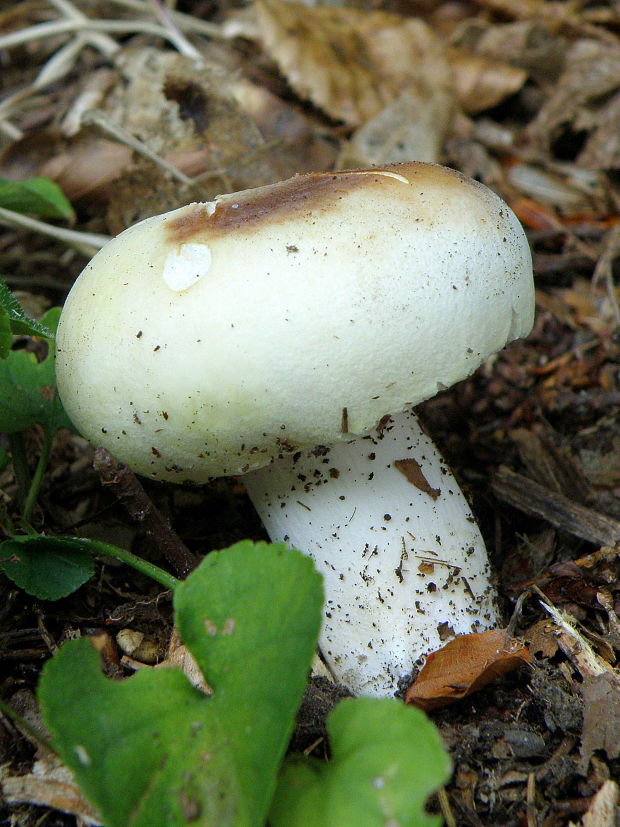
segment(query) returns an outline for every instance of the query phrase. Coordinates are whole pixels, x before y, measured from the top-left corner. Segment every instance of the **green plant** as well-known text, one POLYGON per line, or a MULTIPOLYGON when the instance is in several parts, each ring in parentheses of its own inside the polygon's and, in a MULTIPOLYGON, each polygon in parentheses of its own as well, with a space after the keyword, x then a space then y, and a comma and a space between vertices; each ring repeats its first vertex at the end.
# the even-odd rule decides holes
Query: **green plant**
MULTIPOLYGON (((0 459, 0 467, 5 467, 11 456, 22 502, 22 522, 27 526, 30 521, 54 435, 59 428, 72 426, 56 393, 55 368, 55 333, 60 314, 60 308, 51 308, 39 322, 27 315, 4 281, 0 280, 0 399, 0 433, 9 434, 10 454, 3 449, 0 459), (38 463, 32 477, 28 468, 22 434, 24 430, 38 424, 43 430, 43 443, 38 463), (47 354, 41 359, 31 352, 12 349, 14 335, 34 336, 47 344, 47 354)), ((11 181, 0 178, 0 208, 18 213, 29 213, 45 218, 70 220, 74 218, 73 209, 61 189, 48 178, 39 177, 20 181, 11 181)))
POLYGON ((53 744, 109 827, 176 825, 263 825, 267 817, 272 827, 339 827, 392 824, 431 827, 441 820, 424 812, 425 798, 449 777, 449 761, 435 729, 422 713, 393 700, 351 699, 339 705, 328 720, 333 756, 329 764, 304 758, 286 762, 277 778, 305 683, 320 624, 322 593, 320 579, 308 557, 284 546, 245 542, 212 554, 174 591, 176 621, 182 637, 214 692, 209 697, 198 690, 176 669, 148 669, 121 683, 105 679, 99 669, 97 654, 85 639, 69 642, 45 666, 38 695, 53 744))
POLYGON ((73 220, 74 216, 73 208, 58 185, 48 178, 43 176, 17 181, 0 178, 0 208, 23 214, 33 214, 41 218, 73 220))
POLYGON ((20 523, 16 527, 6 512, 2 521, 9 538, 0 544, 0 569, 31 594, 47 599, 56 599, 72 592, 93 575, 92 554, 82 546, 77 547, 58 538, 44 537, 37 534, 30 523, 54 438, 59 429, 72 427, 56 391, 55 372, 55 332, 61 308, 51 308, 39 322, 29 317, 4 282, 0 280, 0 427, 0 433, 6 434, 9 448, 0 459, 5 465, 12 461, 21 503, 20 523), (32 473, 27 459, 23 432, 35 426, 42 430, 41 450, 32 473), (12 349, 15 335, 33 337, 43 343, 43 348, 12 349), (32 350, 43 350, 42 358, 32 350))
POLYGON ((72 427, 56 391, 54 336, 60 313, 60 308, 53 308, 46 313, 40 323, 23 316, 15 318, 13 309, 16 303, 4 284, 0 282, 0 306, 5 322, 8 318, 9 332, 2 337, 0 344, 6 354, 0 362, 0 393, 4 401, 0 411, 0 431, 9 435, 12 458, 23 501, 22 517, 25 522, 30 521, 54 436, 59 429, 72 427), (47 345, 47 353, 41 361, 34 352, 6 349, 12 333, 29 328, 29 333, 45 341, 47 345), (37 465, 31 477, 25 459, 25 451, 23 445, 23 431, 35 425, 41 426, 43 433, 43 444, 37 465))
MULTIPOLYGON (((41 536, 32 528, 31 521, 54 438, 60 428, 73 428, 57 393, 55 373, 55 334, 61 310, 58 306, 51 309, 38 321, 28 316, 5 282, 0 278, 0 434, 6 434, 6 448, 0 444, 0 471, 11 462, 19 490, 20 514, 16 525, 0 502, 0 523, 10 538, 0 544, 0 569, 23 589, 40 598, 52 600, 68 595, 91 577, 94 569, 93 554, 107 554, 124 559, 169 586, 174 578, 167 579, 165 573, 116 548, 92 541, 41 536), (41 429, 41 448, 35 467, 31 470, 26 453, 24 433, 33 426, 41 429), (14 349, 15 336, 33 338, 32 347, 14 349)), ((73 209, 60 188, 48 178, 39 177, 22 181, 0 180, 0 209, 32 214, 48 219, 74 219, 73 209)))

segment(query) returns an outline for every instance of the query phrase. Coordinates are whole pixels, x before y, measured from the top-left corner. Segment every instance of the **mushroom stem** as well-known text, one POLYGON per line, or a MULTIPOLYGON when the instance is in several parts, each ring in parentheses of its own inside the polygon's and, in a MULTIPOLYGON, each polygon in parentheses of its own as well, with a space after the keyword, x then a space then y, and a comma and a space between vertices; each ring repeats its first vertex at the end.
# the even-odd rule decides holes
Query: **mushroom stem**
POLYGON ((286 456, 244 477, 248 492, 272 540, 282 541, 307 553, 324 577, 326 600, 319 648, 336 678, 356 694, 381 696, 395 692, 418 658, 441 646, 448 637, 496 626, 497 620, 496 592, 490 581, 489 563, 484 543, 463 493, 431 440, 423 433, 414 412, 408 411, 392 417, 372 434, 317 450, 286 456))

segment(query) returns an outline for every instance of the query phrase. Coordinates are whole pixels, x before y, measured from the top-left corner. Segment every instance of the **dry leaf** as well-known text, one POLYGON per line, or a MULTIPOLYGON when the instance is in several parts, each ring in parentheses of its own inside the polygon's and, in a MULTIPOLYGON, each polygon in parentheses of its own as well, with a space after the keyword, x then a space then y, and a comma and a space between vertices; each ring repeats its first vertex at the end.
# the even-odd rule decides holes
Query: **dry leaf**
MULTIPOLYGON (((553 314, 558 320, 574 329, 585 328, 600 336, 604 336, 610 329, 610 311, 607 297, 603 291, 594 289, 590 280, 576 277, 573 282, 571 287, 556 289, 549 293, 538 292, 536 297, 539 305, 553 314)), ((614 293, 616 301, 620 301, 620 288, 615 288, 614 293)))
POLYGON ((589 136, 579 157, 579 164, 588 169, 594 170, 614 168, 620 167, 620 91, 598 109, 595 120, 596 127, 589 136))
POLYGON ((76 784, 72 774, 54 755, 47 752, 43 758, 35 762, 32 773, 21 776, 9 776, 2 780, 1 787, 4 798, 10 803, 26 803, 49 807, 62 812, 76 816, 88 825, 102 825, 100 818, 82 794, 76 784))
POLYGON ((468 114, 476 113, 497 105, 505 98, 519 90, 527 78, 527 73, 522 69, 484 56, 467 53, 460 49, 452 48, 449 52, 449 59, 453 70, 459 103, 468 114))
MULTIPOLYGON (((589 141, 596 141, 593 137, 601 126, 607 131, 609 127, 604 113, 610 95, 617 95, 620 84, 620 46, 585 39, 576 41, 567 54, 565 68, 546 101, 527 130, 530 137, 546 149, 563 130, 571 126, 576 132, 592 132, 589 141)), ((590 154, 590 148, 583 151, 590 154)), ((616 134, 616 147, 618 142, 616 134)))
POLYGON ((524 638, 528 644, 528 651, 536 655, 540 655, 545 658, 549 658, 553 657, 557 654, 559 646, 555 634, 556 626, 553 620, 549 619, 541 619, 528 628, 524 634, 524 638))
POLYGON ((93 200, 108 198, 110 186, 131 163, 133 154, 130 148, 109 140, 97 138, 93 136, 81 135, 69 144, 66 149, 55 155, 40 168, 39 173, 50 177, 60 185, 69 199, 74 202, 86 196, 93 200))
POLYGON ((430 654, 416 681, 407 690, 405 701, 426 711, 447 705, 479 690, 497 678, 518 668, 531 660, 528 650, 518 641, 507 637, 506 630, 498 629, 480 633, 458 636, 441 649, 430 654))
POLYGON ((575 435, 574 443, 576 448, 579 461, 592 485, 613 488, 620 485, 620 428, 617 416, 617 409, 610 411, 608 416, 603 417, 591 426, 575 435))
POLYGON ((424 475, 420 465, 416 460, 412 458, 394 461, 394 466, 405 476, 407 480, 421 491, 429 495, 434 500, 440 496, 442 490, 432 487, 424 475))
POLYGON ((357 130, 343 148, 338 160, 338 167, 342 169, 380 165, 414 160, 434 163, 438 162, 450 120, 452 108, 443 96, 435 95, 431 99, 412 89, 403 92, 369 121, 357 130))
POLYGON ((605 750, 609 761, 620 756, 620 682, 614 673, 606 672, 598 675, 585 675, 581 687, 584 704, 584 716, 579 768, 585 775, 591 757, 596 750, 605 750))
POLYGON ((278 146, 270 148, 256 125, 235 100, 233 81, 221 66, 204 63, 198 66, 182 55, 150 48, 128 48, 117 57, 119 81, 111 90, 97 113, 96 127, 79 133, 66 150, 47 163, 42 171, 59 182, 72 200, 96 193, 112 199, 109 217, 111 229, 116 232, 148 215, 172 209, 189 200, 208 200, 220 192, 239 190, 272 182, 279 177, 281 164, 278 146), (129 135, 187 177, 204 176, 197 189, 189 189, 184 181, 173 177, 159 165, 125 144, 122 133, 129 135), (278 159, 277 170, 270 163, 271 156, 278 159), (114 140, 115 130, 122 134, 114 140))
POLYGON ((270 165, 274 168, 274 179, 286 179, 297 173, 331 170, 334 166, 336 152, 333 141, 328 140, 322 129, 317 129, 313 122, 297 107, 282 100, 265 87, 253 83, 242 77, 233 77, 230 82, 230 91, 242 112, 246 114, 258 128, 266 143, 274 148, 269 153, 270 165))
POLYGON ((554 207, 565 215, 606 214, 606 196, 601 179, 596 175, 567 164, 561 167, 557 166, 554 172, 545 169, 540 166, 526 163, 516 162, 508 166, 506 179, 512 188, 522 195, 531 198, 545 206, 554 207), (575 171, 577 175, 570 175, 575 171), (602 205, 597 207, 597 202, 602 205))
POLYGON ((620 789, 615 781, 608 779, 602 785, 598 791, 594 796, 586 814, 584 816, 581 822, 581 827, 616 827, 617 823, 617 809, 620 793, 620 789))
POLYGON ((599 605, 598 594, 601 584, 600 579, 593 576, 587 569, 580 567, 573 561, 560 561, 550 565, 544 573, 530 580, 510 584, 507 589, 516 596, 534 585, 538 587, 552 603, 557 604, 569 603, 593 607, 599 605))
POLYGON ((256 9, 265 48, 274 59, 290 84, 300 96, 308 99, 333 117, 355 127, 367 122, 403 91, 411 90, 413 94, 429 101, 436 95, 441 95, 450 109, 453 98, 453 78, 441 44, 430 28, 423 21, 378 11, 366 12, 353 9, 329 7, 310 8, 301 4, 279 0, 257 0, 256 9))
POLYGON ((527 71, 529 77, 539 84, 556 82, 563 67, 564 56, 570 44, 568 38, 553 33, 537 19, 532 19, 496 25, 477 17, 469 20, 467 25, 460 30, 454 44, 474 53, 519 67, 527 71))
POLYGON ((213 694, 213 690, 206 681, 195 659, 180 639, 178 632, 175 627, 173 631, 169 644, 166 659, 152 668, 158 669, 165 668, 180 668, 192 685, 208 695, 213 694))

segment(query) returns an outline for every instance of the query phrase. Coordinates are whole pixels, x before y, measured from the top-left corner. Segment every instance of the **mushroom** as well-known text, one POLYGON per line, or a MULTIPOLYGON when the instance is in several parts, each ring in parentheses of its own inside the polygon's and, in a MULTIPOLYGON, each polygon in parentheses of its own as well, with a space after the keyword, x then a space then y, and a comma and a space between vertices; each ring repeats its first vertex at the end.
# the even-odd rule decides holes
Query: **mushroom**
POLYGON ((472 373, 483 360, 530 330, 533 318, 533 289, 530 250, 520 224, 504 202, 484 186, 444 167, 406 162, 374 169, 303 175, 270 186, 219 197, 144 220, 108 243, 85 269, 70 292, 58 330, 57 371, 60 396, 75 425, 94 443, 105 447, 137 472, 159 480, 203 482, 218 476, 245 474, 247 489, 271 537, 309 553, 325 579, 326 601, 320 648, 335 677, 357 694, 391 694, 418 659, 452 635, 493 627, 499 619, 485 546, 463 494, 433 445, 418 424, 411 407, 472 373))

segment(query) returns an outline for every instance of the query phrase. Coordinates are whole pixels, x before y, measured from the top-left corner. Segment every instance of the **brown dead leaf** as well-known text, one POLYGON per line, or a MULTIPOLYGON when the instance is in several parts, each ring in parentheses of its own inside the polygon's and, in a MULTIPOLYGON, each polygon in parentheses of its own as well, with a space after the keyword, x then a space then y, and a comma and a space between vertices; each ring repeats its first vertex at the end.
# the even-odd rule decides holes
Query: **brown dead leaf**
POLYGON ((345 145, 338 159, 338 168, 344 169, 415 160, 433 163, 438 162, 451 118, 451 106, 446 104, 445 96, 437 95, 431 99, 413 89, 407 89, 386 105, 380 112, 359 128, 345 145))
MULTIPOLYGON (((272 182, 274 177, 268 158, 263 155, 264 139, 254 122, 238 107, 226 70, 220 65, 206 63, 197 67, 190 59, 178 54, 147 48, 126 50, 117 60, 125 84, 116 88, 106 102, 105 117, 142 142, 152 151, 163 157, 184 156, 196 165, 193 174, 208 173, 202 198, 207 199, 218 193, 238 190, 272 182)), ((188 200, 180 193, 181 204, 188 200)))
POLYGON ((61 812, 76 816, 86 825, 101 825, 102 823, 96 812, 84 797, 76 784, 72 774, 54 755, 47 753, 43 757, 35 762, 32 773, 21 776, 9 776, 1 780, 0 786, 5 800, 10 803, 28 803, 52 808, 61 812))
POLYGON ((601 418, 589 428, 584 430, 576 435, 574 441, 579 460, 588 478, 593 485, 609 488, 620 486, 620 428, 617 416, 618 412, 616 408, 607 416, 601 418))
POLYGON ((529 652, 535 655, 539 654, 543 657, 550 658, 556 655, 559 648, 555 634, 556 626, 553 620, 546 618, 538 621, 528 628, 524 634, 524 638, 527 642, 529 652))
POLYGON ((581 822, 581 827, 616 827, 617 823, 617 808, 620 795, 620 789, 615 781, 608 779, 602 785, 598 791, 593 797, 590 805, 581 822))
POLYGON ((257 0, 256 9, 264 46, 296 92, 309 100, 333 117, 355 127, 367 122, 403 91, 410 90, 430 103, 435 95, 441 95, 450 110, 454 96, 452 74, 439 39, 423 21, 379 11, 366 12, 347 8, 323 7, 311 8, 297 3, 280 0, 257 0))
POLYGON ((9 143, 0 150, 0 177, 12 180, 17 180, 40 175, 41 166, 50 158, 62 150, 66 143, 57 130, 47 129, 42 129, 9 143))
POLYGON ((394 461, 394 466, 405 476, 408 481, 424 493, 428 494, 435 501, 441 494, 441 490, 437 488, 433 488, 425 477, 420 465, 416 460, 412 458, 400 460, 394 461))
MULTIPOLYGON (((559 31, 564 30, 574 33, 580 33, 597 38, 609 43, 614 41, 614 35, 592 22, 588 19, 588 11, 582 6, 554 0, 478 0, 479 4, 503 15, 517 19, 530 19, 542 21, 554 35, 559 31)), ((611 11, 612 18, 615 13, 611 11)))
POLYGON ((517 640, 507 637, 506 630, 496 629, 476 634, 460 635, 439 650, 430 654, 418 678, 407 690, 405 701, 426 711, 448 705, 480 689, 497 678, 520 667, 531 660, 528 650, 517 640))
POLYGON ((609 115, 617 111, 616 97, 620 83, 620 46, 582 38, 572 46, 566 56, 565 68, 546 101, 541 108, 537 116, 527 129, 530 138, 545 149, 568 127, 589 135, 583 151, 585 157, 592 164, 594 156, 606 166, 614 166, 618 160, 620 141, 617 136, 617 120, 613 139, 609 135, 609 115), (610 141, 606 159, 599 158, 601 147, 606 145, 610 141), (605 129, 604 135, 597 137, 598 129, 605 129))
POLYGON ((596 115, 596 127, 589 136, 579 157, 579 164, 587 169, 594 170, 617 168, 620 164, 620 131, 618 127, 620 123, 620 91, 600 107, 596 115))
POLYGON ((511 23, 494 24, 479 17, 472 17, 455 34, 452 45, 459 46, 467 51, 526 70, 530 78, 541 84, 555 82, 563 67, 564 56, 570 44, 568 38, 553 33, 536 18, 516 21, 511 23))
POLYGON ((607 214, 607 195, 603 178, 571 164, 564 164, 552 171, 539 164, 522 163, 517 161, 510 164, 506 171, 506 181, 522 197, 531 199, 547 210, 554 210, 561 225, 561 216, 578 216, 582 221, 586 215, 592 218, 603 217, 607 214))
POLYGON ((561 605, 566 603, 575 604, 591 607, 598 606, 598 593, 602 584, 600 580, 584 567, 580 567, 573 561, 559 561, 548 567, 546 572, 530 580, 510 584, 507 588, 515 596, 536 585, 552 603, 561 605))
POLYGON ((460 49, 452 48, 449 52, 449 59, 453 70, 459 103, 467 114, 473 114, 495 106, 507 97, 520 89, 527 78, 527 72, 520 68, 485 56, 468 53, 460 49))
POLYGON ((88 135, 81 135, 69 143, 65 149, 54 156, 40 168, 39 174, 50 177, 60 185, 69 199, 74 202, 86 196, 91 200, 107 199, 110 186, 131 163, 133 153, 131 149, 118 143, 88 135))
MULTIPOLYGON (((124 49, 117 58, 118 78, 95 113, 88 113, 90 129, 83 129, 40 170, 59 182, 72 201, 88 195, 111 200, 109 218, 111 229, 116 232, 148 215, 172 209, 189 200, 208 200, 220 192, 240 190, 268 183, 299 170, 281 150, 288 136, 265 136, 237 100, 239 82, 220 65, 212 62, 197 65, 182 55, 150 48, 133 48, 124 49), (172 177, 165 163, 174 168, 180 175, 172 177), (157 155, 162 162, 158 164, 144 153, 157 155), (186 179, 201 178, 195 186, 188 184, 186 179), (144 151, 130 143, 133 139, 143 146, 144 151)), ((311 143, 310 132, 294 124, 300 134, 296 149, 311 143)), ((329 165, 333 156, 326 156, 325 164, 329 165)))
POLYGON ((591 757, 596 750, 604 750, 611 761, 620 755, 620 682, 617 675, 610 671, 595 675, 585 675, 581 689, 584 702, 584 715, 582 741, 580 755, 580 771, 585 774, 591 757))
POLYGON ((300 173, 333 169, 335 157, 335 149, 333 144, 298 107, 284 101, 263 86, 253 83, 242 77, 233 77, 230 82, 230 91, 241 111, 247 115, 258 128, 265 142, 273 148, 269 155, 270 163, 277 179, 286 179, 296 173, 300 173))
POLYGON ((208 695, 213 694, 213 690, 206 681, 197 663, 192 655, 182 642, 176 628, 173 631, 169 644, 166 658, 153 668, 159 669, 164 668, 180 668, 192 685, 208 695))
MULTIPOLYGON (((544 294, 540 291, 537 295, 537 301, 539 305, 550 312, 563 323, 568 325, 575 330, 582 328, 588 329, 601 336, 610 330, 610 311, 607 298, 601 289, 594 289, 591 280, 577 277, 573 280, 571 287, 557 289, 544 294)), ((615 301, 620 301, 620 288, 614 288, 615 301)))

